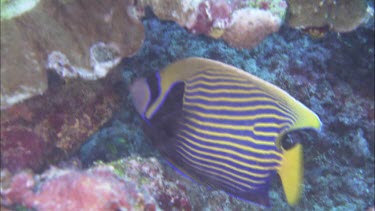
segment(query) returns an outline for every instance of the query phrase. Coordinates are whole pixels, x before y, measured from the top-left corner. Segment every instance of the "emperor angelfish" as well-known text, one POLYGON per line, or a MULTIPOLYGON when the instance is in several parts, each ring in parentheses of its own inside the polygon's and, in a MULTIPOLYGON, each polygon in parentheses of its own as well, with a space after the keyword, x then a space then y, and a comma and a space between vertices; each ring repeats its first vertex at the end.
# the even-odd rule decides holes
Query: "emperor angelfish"
POLYGON ((289 149, 284 149, 281 140, 284 135, 293 130, 309 128, 320 130, 322 124, 317 115, 283 90, 255 76, 229 65, 217 61, 201 58, 187 58, 171 64, 161 71, 147 78, 139 78, 134 81, 130 88, 135 107, 146 123, 146 128, 151 137, 153 143, 173 166, 199 183, 204 184, 210 187, 223 190, 232 195, 263 206, 269 206, 269 199, 268 194, 271 178, 276 171, 280 176, 287 201, 290 205, 294 205, 300 200, 303 171, 302 145, 297 143, 289 149))

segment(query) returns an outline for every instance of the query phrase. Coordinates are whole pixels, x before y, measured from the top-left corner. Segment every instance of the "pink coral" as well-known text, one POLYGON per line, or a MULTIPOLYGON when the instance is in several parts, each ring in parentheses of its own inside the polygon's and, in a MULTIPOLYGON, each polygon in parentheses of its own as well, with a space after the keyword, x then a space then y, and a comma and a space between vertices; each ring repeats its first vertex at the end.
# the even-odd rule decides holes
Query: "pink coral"
POLYGON ((209 0, 205 0, 200 3, 198 7, 197 12, 195 24, 191 27, 189 28, 192 32, 196 33, 200 33, 207 34, 209 33, 212 27, 224 28, 229 24, 230 20, 230 16, 232 12, 232 10, 230 6, 227 2, 223 0, 215 1, 209 0))
POLYGON ((231 24, 225 31, 223 38, 226 41, 231 45, 235 47, 251 48, 257 45, 261 41, 268 35, 274 32, 278 31, 281 24, 281 20, 267 11, 258 9, 245 8, 238 10, 233 13, 232 18, 231 24))
MULTIPOLYGON (((186 188, 176 180, 172 181, 164 177, 162 167, 156 159, 152 158, 148 159, 140 158, 130 158, 118 161, 111 164, 102 164, 84 171, 80 170, 64 169, 52 168, 41 175, 34 175, 29 172, 20 172, 12 177, 8 176, 8 181, 1 185, 1 206, 10 207, 21 205, 30 208, 40 210, 136 210, 141 210, 152 211, 161 209, 166 210, 183 210, 188 211, 192 210, 189 198, 187 197, 186 188)), ((2 169, 2 175, 6 175, 2 169)), ((2 180, 7 176, 1 176, 2 180)))
MULTIPOLYGON (((9 185, 9 187, 3 187, 3 183, 2 186, 2 190, 4 189, 6 190, 1 193, 2 204, 6 205, 11 204, 16 201, 17 202, 23 201, 33 195, 32 190, 32 189, 35 184, 35 182, 31 173, 26 171, 23 171, 13 177, 9 185)), ((3 179, 7 179, 2 177, 2 183, 3 179)), ((3 173, 4 169, 3 171, 2 169, 2 175, 3 173)))
POLYGON ((120 180, 112 173, 110 169, 96 169, 90 172, 82 172, 70 170, 62 170, 52 169, 41 176, 45 181, 40 183, 37 191, 33 194, 32 189, 37 181, 33 179, 31 174, 23 173, 17 174, 13 179, 10 187, 1 194, 5 201, 6 205, 11 205, 16 203, 21 204, 29 208, 34 208, 38 210, 114 210, 124 208, 129 209, 132 202, 132 206, 138 202, 142 201, 141 197, 136 194, 134 187, 120 180))
MULTIPOLYGON (((142 184, 141 188, 143 192, 147 192, 155 198, 159 206, 164 210, 173 210, 173 209, 189 211, 192 209, 190 203, 190 201, 186 193, 186 187, 178 181, 171 181, 165 178, 164 175, 163 168, 157 160, 153 158, 147 159, 137 157, 128 160, 124 160, 121 164, 124 169, 125 178, 129 178, 129 180, 134 181, 138 184, 142 184)), ((115 166, 116 170, 119 166, 115 166)))

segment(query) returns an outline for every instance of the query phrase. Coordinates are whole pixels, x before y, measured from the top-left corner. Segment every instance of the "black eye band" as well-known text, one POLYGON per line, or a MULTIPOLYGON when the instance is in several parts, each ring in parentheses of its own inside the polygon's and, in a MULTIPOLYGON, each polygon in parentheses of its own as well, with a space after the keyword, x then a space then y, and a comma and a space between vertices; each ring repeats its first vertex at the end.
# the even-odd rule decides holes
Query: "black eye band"
POLYGON ((155 102, 160 93, 160 86, 159 73, 155 73, 157 74, 152 74, 151 76, 147 77, 147 83, 149 86, 150 94, 151 94, 149 102, 149 105, 146 106, 149 107, 151 102, 152 103, 155 102))

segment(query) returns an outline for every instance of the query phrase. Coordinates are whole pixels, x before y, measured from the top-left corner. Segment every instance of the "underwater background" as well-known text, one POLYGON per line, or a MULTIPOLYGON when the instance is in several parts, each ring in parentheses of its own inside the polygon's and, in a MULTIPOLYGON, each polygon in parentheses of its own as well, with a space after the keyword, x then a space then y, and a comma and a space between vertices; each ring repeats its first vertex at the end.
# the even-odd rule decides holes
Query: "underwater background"
MULTIPOLYGON (((290 93, 318 114, 324 125, 323 131, 317 137, 312 133, 303 136, 301 142, 305 148, 304 157, 305 161, 305 182, 303 198, 298 206, 293 209, 288 206, 283 198, 280 184, 274 184, 271 194, 271 202, 276 210, 363 210, 374 203, 374 123, 373 115, 374 95, 374 32, 371 28, 362 28, 349 34, 328 33, 324 39, 315 40, 303 33, 284 27, 276 34, 270 36, 252 50, 236 50, 223 43, 202 36, 198 37, 188 33, 175 23, 158 21, 154 16, 143 21, 147 29, 145 42, 140 52, 132 58, 124 61, 123 75, 125 82, 136 76, 144 76, 157 71, 176 60, 192 56, 198 56, 218 60, 245 70, 277 85, 290 93)), ((140 129, 141 121, 134 109, 128 93, 124 91, 125 100, 122 112, 106 127, 93 136, 81 149, 81 160, 87 165, 98 159, 106 161, 130 155, 150 156, 155 153, 140 129), (118 139, 125 139, 125 143, 121 143, 118 139)), ((192 210, 252 210, 246 203, 215 198, 216 192, 208 192, 197 185, 191 200, 195 203, 192 210), (206 200, 214 200, 208 206, 206 200)))
MULTIPOLYGON (((263 210, 263 208, 245 202, 218 190, 209 189, 181 175, 168 165, 143 131, 142 120, 133 106, 128 87, 135 78, 147 76, 159 71, 172 62, 192 56, 202 57, 220 61, 244 70, 278 86, 303 103, 319 116, 323 124, 322 132, 301 131, 294 139, 298 139, 304 148, 304 183, 301 201, 294 207, 290 207, 287 203, 278 178, 274 177, 269 195, 272 207, 268 210, 374 210, 375 199, 374 160, 375 127, 374 118, 374 23, 373 15, 367 23, 348 33, 325 31, 322 37, 316 38, 307 33, 284 24, 279 31, 268 36, 253 48, 245 49, 231 47, 227 42, 190 32, 175 22, 161 20, 148 8, 142 20, 144 28, 144 40, 139 50, 131 57, 122 59, 103 86, 112 85, 112 89, 98 92, 105 102, 112 92, 118 95, 116 109, 105 116, 107 120, 94 132, 73 150, 65 151, 58 158, 47 155, 44 151, 55 152, 55 147, 45 146, 44 143, 25 145, 36 154, 23 157, 11 150, 14 146, 3 140, 34 139, 33 133, 24 129, 31 121, 24 117, 21 123, 18 115, 28 114, 31 119, 38 118, 33 109, 16 108, 17 118, 12 114, 4 114, 6 120, 2 120, 2 150, 8 157, 2 155, 1 190, 1 210, 65 210, 58 205, 67 201, 80 201, 81 205, 74 208, 95 210, 102 203, 89 194, 97 192, 102 200, 111 202, 105 206, 107 210, 263 210), (47 162, 35 168, 27 165, 24 169, 8 167, 22 160, 32 160, 40 157, 47 162), (15 128, 13 124, 22 124, 22 129, 17 128, 15 133, 8 132, 15 128), (60 190, 59 194, 55 195, 53 190, 60 190)), ((49 120, 32 129, 40 132, 45 127, 61 126, 58 112, 65 113, 61 104, 53 115, 48 115, 49 120)), ((54 73, 48 73, 48 86, 53 94, 55 90, 73 83, 62 79, 54 73)), ((75 93, 70 90, 63 94, 72 101, 65 105, 74 109, 81 105, 90 106, 78 101, 80 97, 71 97, 75 93)), ((93 112, 105 113, 107 108, 100 107, 93 112)), ((49 105, 45 100, 39 100, 45 107, 49 105)), ((375 1, 368 1, 369 6, 373 7, 375 1)), ((101 106, 112 106, 111 103, 102 103, 101 106)), ((29 107, 34 108, 37 103, 30 103, 29 107)), ((85 90, 76 84, 75 89, 85 90)), ((54 137, 65 139, 58 135, 54 137)), ((92 94, 88 91, 83 93, 92 94)))

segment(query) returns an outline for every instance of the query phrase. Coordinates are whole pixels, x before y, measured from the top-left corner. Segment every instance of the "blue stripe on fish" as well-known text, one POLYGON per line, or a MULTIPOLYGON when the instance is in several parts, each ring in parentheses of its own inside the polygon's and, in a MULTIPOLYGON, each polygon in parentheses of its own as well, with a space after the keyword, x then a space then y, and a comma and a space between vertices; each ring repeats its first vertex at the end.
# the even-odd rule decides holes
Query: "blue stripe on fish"
MULTIPOLYGON (((234 125, 226 125, 231 128, 221 128, 210 126, 206 126, 201 123, 197 122, 195 122, 191 119, 187 119, 185 123, 195 128, 199 128, 201 130, 206 131, 210 131, 211 133, 222 134, 231 134, 239 136, 248 137, 252 137, 247 139, 245 139, 250 141, 252 139, 257 141, 261 141, 270 142, 270 144, 274 145, 275 139, 276 141, 277 136, 275 133, 267 135, 263 135, 257 134, 254 130, 250 130, 250 126, 248 130, 244 130, 236 128, 234 125)), ((255 146, 250 146, 253 147, 255 146)))
POLYGON ((248 84, 248 80, 243 78, 239 78, 239 77, 226 74, 223 74, 213 75, 208 72, 205 72, 203 69, 202 72, 194 76, 190 79, 189 79, 192 84, 193 84, 196 82, 207 81, 215 83, 216 82, 234 82, 246 85, 248 84))
MULTIPOLYGON (((292 122, 292 119, 284 113, 275 110, 270 108, 263 108, 267 106, 264 106, 258 109, 240 110, 230 109, 230 104, 236 104, 234 103, 227 103, 218 107, 214 109, 210 109, 210 105, 205 104, 207 105, 200 104, 199 106, 195 105, 191 105, 189 101, 185 100, 185 104, 189 104, 184 107, 184 110, 188 112, 193 113, 199 112, 207 114, 213 114, 219 116, 234 116, 234 118, 237 116, 241 117, 244 119, 257 119, 258 117, 265 116, 272 116, 276 117, 273 119, 285 119, 285 121, 287 121, 286 119, 289 119, 289 122, 292 122)), ((258 104, 259 105, 255 105, 252 107, 259 106, 263 106, 258 104)))
MULTIPOLYGON (((222 163, 211 159, 208 159, 203 156, 196 157, 197 153, 190 151, 185 148, 178 148, 177 147, 178 151, 185 160, 185 162, 193 163, 195 167, 203 171, 203 172, 210 173, 215 176, 231 182, 226 185, 237 190, 242 189, 241 190, 262 188, 266 182, 267 179, 271 172, 270 170, 267 174, 262 174, 261 177, 253 177, 254 179, 248 175, 243 174, 240 172, 235 170, 235 166, 231 166, 226 163, 222 163), (233 186, 233 184, 237 186, 242 188, 237 188, 233 186), (230 166, 231 168, 226 167, 230 166)), ((220 180, 219 183, 223 183, 223 180, 220 180)), ((220 185, 224 188, 226 186, 220 185)))
POLYGON ((186 145, 196 149, 203 152, 203 151, 213 156, 215 156, 219 157, 224 160, 230 160, 235 163, 237 163, 244 167, 254 169, 255 172, 259 174, 262 173, 266 173, 263 171, 269 171, 270 169, 274 169, 275 166, 279 166, 281 162, 281 158, 278 159, 280 160, 270 160, 269 158, 268 162, 263 162, 255 161, 252 156, 236 155, 239 153, 233 153, 233 150, 225 149, 221 149, 217 147, 209 147, 200 141, 191 137, 183 135, 179 135, 179 140, 186 145))
POLYGON ((197 150, 197 148, 185 145, 182 145, 178 148, 189 154, 190 158, 196 159, 198 161, 202 163, 209 164, 210 167, 215 167, 219 168, 222 173, 245 181, 245 180, 249 182, 249 185, 254 186, 257 184, 264 184, 264 178, 267 178, 271 172, 270 170, 266 170, 262 171, 245 167, 233 162, 228 161, 223 159, 216 158, 213 156, 201 155, 205 152, 197 150), (192 147, 194 150, 193 152, 192 147))
POLYGON ((214 88, 217 86, 222 86, 228 88, 230 88, 236 90, 241 90, 245 88, 252 89, 256 89, 258 88, 253 85, 248 83, 248 81, 236 81, 225 79, 205 79, 206 81, 206 83, 197 83, 201 81, 197 79, 194 84, 193 81, 194 83, 193 79, 191 84, 189 84, 189 88, 193 89, 198 88, 214 88), (234 83, 238 86, 233 86, 234 83), (242 85, 240 86, 237 85, 242 85))
POLYGON ((258 162, 266 163, 267 162, 274 162, 281 159, 281 153, 275 152, 273 147, 261 145, 257 147, 253 146, 251 142, 247 141, 238 140, 231 138, 223 136, 214 136, 200 133, 195 131, 188 127, 184 127, 186 128, 181 129, 181 134, 188 136, 193 139, 198 143, 204 145, 208 147, 212 147, 219 148, 224 150, 228 149, 238 153, 245 156, 250 156, 256 158, 258 162))
POLYGON ((250 127, 253 126, 260 130, 264 129, 262 130, 267 130, 276 132, 281 130, 282 131, 286 129, 288 125, 292 125, 292 121, 285 119, 280 118, 280 119, 268 114, 260 115, 259 115, 255 118, 239 116, 239 118, 235 119, 229 119, 230 115, 234 113, 222 113, 227 115, 217 115, 217 113, 201 115, 202 113, 187 111, 185 110, 187 115, 188 115, 200 121, 210 122, 213 123, 217 123, 218 119, 220 119, 220 123, 227 125, 236 125, 240 124, 247 125, 250 127), (277 128, 268 126, 261 127, 262 124, 277 124, 281 126, 282 127, 277 128))

